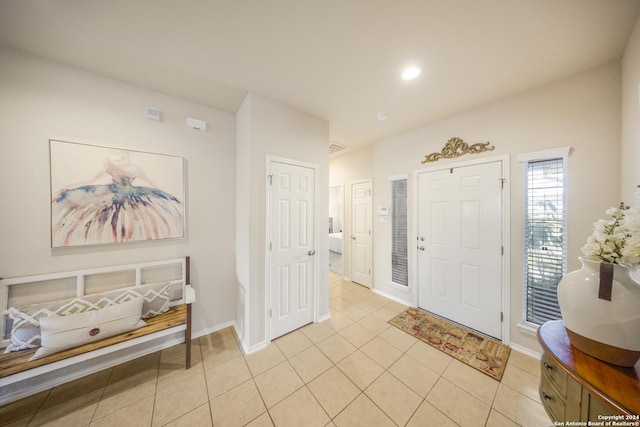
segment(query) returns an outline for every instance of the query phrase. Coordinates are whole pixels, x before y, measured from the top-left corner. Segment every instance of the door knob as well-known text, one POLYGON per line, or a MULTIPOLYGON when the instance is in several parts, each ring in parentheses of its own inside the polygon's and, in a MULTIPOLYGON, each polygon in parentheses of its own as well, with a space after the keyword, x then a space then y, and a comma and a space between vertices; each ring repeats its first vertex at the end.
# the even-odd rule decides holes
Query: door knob
POLYGON ((424 246, 419 246, 418 249, 422 251, 424 251, 425 247, 424 249, 424 246))
POLYGON ((308 255, 311 256, 315 255, 315 250, 310 250, 309 252, 308 250, 308 255))
POLYGON ((351 237, 352 240, 356 240, 356 237, 354 236, 351 237))

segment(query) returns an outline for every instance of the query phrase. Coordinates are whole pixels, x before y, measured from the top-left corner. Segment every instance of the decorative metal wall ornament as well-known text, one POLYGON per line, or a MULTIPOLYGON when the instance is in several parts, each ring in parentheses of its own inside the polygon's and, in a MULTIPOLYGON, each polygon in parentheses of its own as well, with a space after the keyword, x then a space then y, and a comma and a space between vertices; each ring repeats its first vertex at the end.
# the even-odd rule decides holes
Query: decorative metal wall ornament
POLYGON ((424 164, 430 162, 435 162, 442 158, 450 159, 459 157, 465 154, 476 154, 487 151, 491 151, 496 148, 488 142, 484 143, 478 143, 470 145, 465 142, 460 138, 456 137, 453 137, 447 141, 440 153, 433 153, 426 155, 424 160, 420 163, 424 164))

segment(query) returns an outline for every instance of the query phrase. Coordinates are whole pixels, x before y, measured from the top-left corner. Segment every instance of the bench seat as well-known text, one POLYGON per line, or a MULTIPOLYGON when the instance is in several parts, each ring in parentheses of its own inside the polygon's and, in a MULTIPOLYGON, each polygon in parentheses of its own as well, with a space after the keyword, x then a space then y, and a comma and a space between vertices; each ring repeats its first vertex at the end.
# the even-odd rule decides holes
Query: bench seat
POLYGON ((186 358, 186 366, 188 370, 191 365, 191 304, 181 304, 170 308, 167 312, 145 320, 146 326, 121 334, 65 350, 33 361, 29 361, 37 349, 22 350, 0 355, 0 384, 14 382, 5 380, 11 376, 68 359, 85 355, 96 350, 114 346, 114 351, 124 347, 119 345, 143 337, 154 339, 153 335, 158 336, 166 335, 175 331, 185 330, 186 358))

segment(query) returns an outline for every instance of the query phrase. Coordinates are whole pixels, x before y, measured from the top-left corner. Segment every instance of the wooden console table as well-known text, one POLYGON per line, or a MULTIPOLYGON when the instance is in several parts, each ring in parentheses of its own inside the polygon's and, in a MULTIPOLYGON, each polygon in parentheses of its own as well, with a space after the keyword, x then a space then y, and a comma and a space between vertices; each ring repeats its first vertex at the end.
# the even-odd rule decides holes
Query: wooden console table
POLYGON ((548 414, 553 421, 561 422, 578 421, 603 421, 603 416, 621 415, 620 421, 639 421, 637 417, 640 413, 640 362, 631 368, 620 367, 600 361, 582 352, 571 345, 562 320, 546 322, 538 331, 538 340, 544 351, 541 362, 540 398, 548 414))

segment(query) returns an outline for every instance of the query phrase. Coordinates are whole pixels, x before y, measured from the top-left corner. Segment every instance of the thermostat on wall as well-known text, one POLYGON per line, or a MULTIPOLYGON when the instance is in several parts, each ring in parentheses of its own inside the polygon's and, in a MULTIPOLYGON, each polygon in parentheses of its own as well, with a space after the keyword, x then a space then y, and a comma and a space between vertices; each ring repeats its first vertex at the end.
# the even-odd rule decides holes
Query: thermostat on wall
POLYGON ((387 206, 379 206, 377 209, 378 215, 382 216, 386 216, 389 215, 389 207, 387 206))

